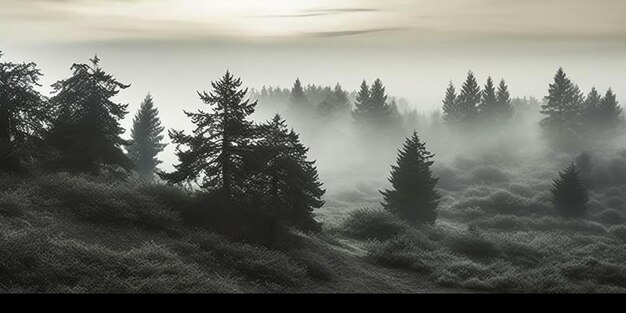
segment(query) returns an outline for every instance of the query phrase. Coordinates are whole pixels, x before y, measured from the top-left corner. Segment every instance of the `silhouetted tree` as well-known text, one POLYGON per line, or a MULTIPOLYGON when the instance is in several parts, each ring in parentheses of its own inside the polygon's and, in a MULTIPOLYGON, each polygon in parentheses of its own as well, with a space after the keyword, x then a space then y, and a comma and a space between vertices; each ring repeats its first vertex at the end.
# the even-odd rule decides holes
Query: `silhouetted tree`
POLYGON ((336 117, 341 117, 345 115, 350 109, 350 105, 347 94, 338 83, 333 90, 327 94, 324 100, 319 104, 317 108, 318 112, 318 116, 325 119, 336 117))
POLYGON ((587 189, 586 188, 579 177, 579 173, 574 163, 573 163, 563 171, 559 173, 559 177, 554 180, 553 187, 551 188, 552 196, 552 201, 558 214, 565 217, 578 217, 584 215, 587 209, 587 202, 589 201, 587 189))
POLYGON ((514 110, 507 85, 503 78, 500 80, 496 94, 496 118, 499 122, 503 122, 511 119, 514 114, 514 110))
POLYGON ((288 130, 285 121, 277 114, 273 119, 258 126, 259 140, 256 148, 261 160, 260 176, 256 180, 256 190, 261 189, 263 204, 274 218, 282 221, 303 231, 321 231, 321 225, 313 219, 313 210, 321 207, 324 203, 321 199, 325 192, 322 188, 322 184, 319 180, 315 162, 306 160, 308 149, 299 142, 299 135, 292 130, 288 130))
POLYGON ((387 101, 387 95, 384 87, 380 79, 376 79, 369 90, 364 80, 362 84, 361 88, 357 96, 356 106, 352 115, 358 125, 372 127, 376 128, 381 127, 385 129, 392 129, 401 124, 399 120, 399 115, 395 106, 391 106, 387 101))
POLYGON ((120 90, 131 86, 120 83, 112 75, 105 72, 99 65, 99 59, 96 55, 89 64, 73 64, 71 68, 73 72, 70 78, 59 81, 52 85, 55 94, 50 101, 56 110, 55 118, 51 131, 47 137, 47 141, 58 153, 53 158, 51 165, 56 168, 76 172, 90 172, 97 175, 104 166, 119 166, 127 170, 132 167, 132 163, 121 149, 121 145, 129 145, 120 136, 124 131, 119 122, 127 113, 127 104, 114 103, 111 98, 118 94, 120 90))
POLYGON ((487 82, 481 94, 481 100, 478 106, 478 110, 480 115, 482 119, 488 123, 494 123, 497 118, 497 108, 496 89, 493 82, 492 78, 488 76, 487 82))
POLYGON ((432 224, 435 222, 437 215, 436 209, 439 203, 440 196, 434 189, 437 183, 438 179, 433 177, 430 167, 433 163, 432 158, 434 155, 426 150, 425 143, 421 143, 415 130, 412 135, 406 139, 402 149, 398 151, 397 164, 392 166, 391 176, 389 180, 392 185, 393 189, 380 191, 384 198, 383 206, 387 210, 397 215, 401 218, 411 223, 428 223, 432 224))
POLYGON ((42 96, 33 87, 39 86, 38 81, 42 74, 34 62, 17 64, 10 62, 0 62, 0 171, 10 171, 14 172, 22 170, 21 161, 33 155, 27 151, 30 142, 38 141, 44 128, 44 124, 48 119, 48 109, 42 96))
POLYGON ((612 131, 618 128, 623 122, 622 109, 617 100, 616 97, 611 88, 609 88, 606 93, 597 107, 596 114, 594 114, 597 118, 597 123, 599 127, 599 131, 602 132, 612 131))
POLYGON ((584 125, 588 130, 594 130, 597 126, 598 122, 598 118, 597 113, 598 113, 598 109, 602 100, 602 97, 594 86, 588 94, 583 104, 582 113, 582 117, 584 125))
POLYGON ((310 109, 311 109, 309 101, 305 94, 299 78, 297 78, 291 90, 290 99, 289 97, 290 108, 299 114, 308 114, 310 109))
POLYGON ((159 173, 161 177, 172 183, 178 183, 186 181, 197 181, 201 178, 200 186, 205 189, 221 191, 227 200, 232 199, 234 194, 244 192, 242 186, 244 179, 244 174, 241 170, 243 157, 251 150, 250 143, 253 133, 253 124, 246 118, 253 113, 257 102, 243 101, 248 89, 240 89, 242 83, 239 78, 235 78, 228 70, 221 79, 211 83, 214 91, 198 93, 202 101, 211 107, 213 113, 209 113, 199 110, 195 113, 184 112, 197 127, 190 136, 181 131, 171 129, 168 134, 176 146, 176 154, 180 162, 174 165, 176 171, 169 173, 159 173), (182 151, 181 147, 186 145, 187 149, 182 151))
POLYGON ((466 79, 457 98, 460 115, 460 123, 465 127, 471 127, 476 123, 478 115, 478 105, 481 100, 481 91, 476 79, 472 71, 469 71, 466 79))
POLYGON ((157 167, 161 162, 155 156, 162 151, 166 145, 162 143, 163 137, 162 133, 164 129, 161 124, 158 114, 158 110, 154 105, 152 96, 149 93, 145 98, 134 118, 131 133, 132 143, 127 149, 129 158, 132 160, 140 174, 146 177, 152 177, 157 167))
POLYGON ((450 80, 448 87, 447 87, 445 96, 443 100, 443 108, 442 106, 443 114, 443 118, 444 122, 448 125, 458 125, 462 117, 461 112, 458 105, 456 92, 453 84, 450 80))
POLYGON ((548 96, 545 97, 546 102, 541 107, 541 113, 545 115, 540 124, 549 134, 555 135, 560 139, 579 134, 581 129, 581 119, 583 104, 583 97, 578 87, 567 77, 562 68, 559 68, 554 77, 554 83, 550 84, 548 96))

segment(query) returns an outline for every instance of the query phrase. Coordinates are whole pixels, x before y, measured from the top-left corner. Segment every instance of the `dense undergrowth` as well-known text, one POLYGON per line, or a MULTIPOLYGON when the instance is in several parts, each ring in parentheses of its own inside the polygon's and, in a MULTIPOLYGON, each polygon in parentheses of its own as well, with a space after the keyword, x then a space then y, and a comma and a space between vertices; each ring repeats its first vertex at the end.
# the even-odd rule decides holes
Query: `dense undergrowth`
POLYGON ((27 176, 0 176, 0 292, 427 292, 450 291, 507 292, 626 292, 626 178, 626 159, 618 155, 601 160, 586 179, 591 191, 589 209, 585 217, 568 219, 556 215, 550 201, 550 181, 561 163, 552 167, 529 167, 463 160, 439 164, 435 171, 441 178, 439 188, 442 198, 435 226, 412 227, 381 209, 352 209, 366 202, 376 207, 376 187, 361 181, 342 194, 332 194, 328 199, 329 206, 318 213, 326 228, 320 234, 306 234, 285 228, 262 241, 254 240, 268 230, 263 220, 247 211, 229 211, 206 195, 181 188, 131 178, 78 176, 59 174, 27 176))

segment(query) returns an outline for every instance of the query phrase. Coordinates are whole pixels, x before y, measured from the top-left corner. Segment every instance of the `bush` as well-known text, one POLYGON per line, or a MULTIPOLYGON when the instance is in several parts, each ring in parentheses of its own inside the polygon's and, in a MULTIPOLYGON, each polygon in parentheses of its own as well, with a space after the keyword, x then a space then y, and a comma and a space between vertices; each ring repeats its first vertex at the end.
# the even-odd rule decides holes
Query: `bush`
POLYGON ((484 237, 477 229, 470 226, 467 233, 454 235, 447 239, 447 245, 454 251, 459 252, 471 258, 478 259, 486 259, 498 257, 501 253, 494 243, 484 237))
POLYGON ((85 176, 72 176, 59 174, 41 177, 36 180, 37 192, 42 198, 50 200, 55 208, 62 208, 84 220, 97 224, 110 224, 118 222, 127 222, 152 228, 167 229, 177 224, 179 220, 178 215, 172 208, 159 201, 153 196, 142 193, 140 189, 141 183, 133 182, 109 182, 85 176))
POLYGON ((386 240, 396 236, 406 231, 409 227, 408 225, 387 211, 381 210, 362 209, 351 212, 344 222, 342 228, 342 232, 347 236, 355 239, 364 240, 386 240))
POLYGON ((228 279, 217 276, 210 276, 200 270, 196 265, 184 263, 178 256, 165 247, 152 243, 147 243, 140 247, 126 251, 115 251, 99 246, 86 244, 81 241, 50 237, 43 230, 12 233, 1 233, 0 240, 0 278, 3 283, 0 288, 3 292, 21 291, 40 292, 84 292, 107 293, 176 292, 235 292, 236 283, 228 279))
POLYGON ((618 226, 614 226, 609 229, 609 233, 610 235, 623 241, 626 243, 626 225, 616 225, 618 226))

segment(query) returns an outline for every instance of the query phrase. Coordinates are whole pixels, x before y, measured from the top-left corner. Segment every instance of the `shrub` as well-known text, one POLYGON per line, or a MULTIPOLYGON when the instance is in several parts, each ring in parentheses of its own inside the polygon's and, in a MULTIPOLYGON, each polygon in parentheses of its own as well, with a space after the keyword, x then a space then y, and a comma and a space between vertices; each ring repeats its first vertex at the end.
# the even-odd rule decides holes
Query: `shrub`
POLYGON ((456 234, 447 239, 447 245, 454 251, 459 252, 471 258, 478 259, 487 259, 497 257, 501 255, 501 253, 494 243, 486 238, 474 227, 470 226, 467 233, 460 234, 456 234))
POLYGON ((405 232, 409 227, 408 225, 392 214, 383 210, 361 209, 351 212, 344 222, 342 227, 342 231, 345 235, 355 239, 364 240, 386 240, 405 232))
POLYGON ((616 238, 620 239, 626 243, 626 225, 619 225, 615 226, 612 226, 609 230, 609 234, 616 238))

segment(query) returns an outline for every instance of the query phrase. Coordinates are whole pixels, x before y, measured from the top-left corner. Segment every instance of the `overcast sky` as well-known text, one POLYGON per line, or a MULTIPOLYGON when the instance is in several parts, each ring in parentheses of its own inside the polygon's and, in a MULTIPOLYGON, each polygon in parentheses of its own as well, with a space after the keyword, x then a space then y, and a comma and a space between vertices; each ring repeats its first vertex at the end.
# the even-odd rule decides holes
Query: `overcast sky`
POLYGON ((152 93, 166 127, 186 128, 189 123, 181 111, 202 106, 195 91, 208 89, 210 81, 218 78, 228 69, 241 78, 246 86, 258 88, 268 84, 289 87, 298 76, 305 83, 332 85, 339 82, 349 90, 357 89, 362 79, 382 78, 390 94, 407 98, 420 111, 430 111, 439 107, 449 80, 460 86, 468 70, 474 70, 482 85, 488 76, 507 79, 513 96, 545 96, 556 69, 561 66, 586 93, 593 85, 602 90, 612 86, 621 101, 626 93, 626 0, 267 0, 0 0, 0 48, 11 61, 35 61, 44 73, 42 92, 48 91, 50 83, 69 76, 71 63, 85 62, 97 52, 105 69, 132 87, 119 94, 119 100, 130 104, 131 113, 123 124, 130 127, 134 112, 147 92, 152 93))

